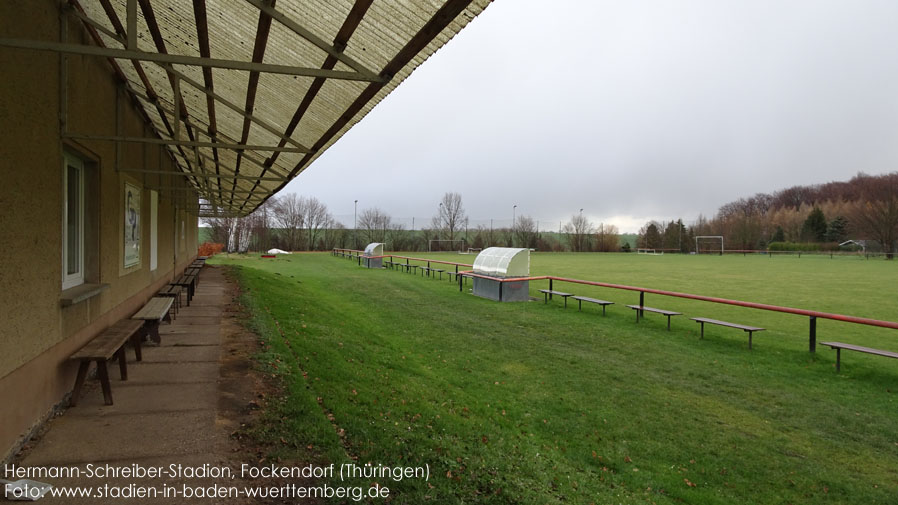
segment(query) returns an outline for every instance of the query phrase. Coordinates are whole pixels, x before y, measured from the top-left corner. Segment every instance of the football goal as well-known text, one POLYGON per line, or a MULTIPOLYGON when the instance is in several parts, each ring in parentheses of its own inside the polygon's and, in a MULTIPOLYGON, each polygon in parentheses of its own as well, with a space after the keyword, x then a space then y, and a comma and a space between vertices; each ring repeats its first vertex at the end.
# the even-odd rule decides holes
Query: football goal
POLYGON ((724 252, 724 236, 695 236, 695 250, 696 254, 715 254, 722 255, 724 252))
POLYGON ((429 241, 429 251, 434 252, 449 251, 463 253, 466 249, 466 243, 464 239, 455 239, 451 240, 447 239, 433 239, 429 241))

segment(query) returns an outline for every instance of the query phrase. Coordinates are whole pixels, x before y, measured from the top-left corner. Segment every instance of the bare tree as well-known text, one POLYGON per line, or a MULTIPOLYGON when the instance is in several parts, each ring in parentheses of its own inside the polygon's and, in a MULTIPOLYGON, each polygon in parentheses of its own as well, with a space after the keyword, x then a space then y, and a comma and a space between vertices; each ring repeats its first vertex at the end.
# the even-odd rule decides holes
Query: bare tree
POLYGON ((607 225, 603 223, 600 223, 596 230, 595 236, 596 240, 595 249, 601 252, 615 252, 620 250, 620 238, 618 228, 613 225, 607 225))
POLYGON ((863 198, 856 203, 850 217, 851 222, 856 230, 867 238, 879 241, 887 259, 892 259, 894 255, 894 245, 898 235, 898 172, 883 178, 869 178, 862 187, 863 198))
POLYGON ((536 223, 531 216, 521 216, 516 219, 514 230, 514 234, 517 239, 517 243, 526 248, 536 248, 538 235, 536 223))
POLYGON ((575 252, 590 251, 590 237, 594 231, 594 226, 588 219, 581 214, 576 214, 571 217, 569 222, 565 224, 562 230, 567 236, 571 250, 575 252))
POLYGON ((432 228, 441 232, 442 238, 454 241, 456 232, 465 228, 468 219, 462 203, 462 198, 459 193, 447 192, 442 198, 439 207, 437 215, 432 218, 432 228))
POLYGON ((326 223, 328 218, 328 214, 326 205, 313 196, 305 199, 303 207, 305 211, 304 220, 304 224, 308 232, 308 241, 307 246, 309 250, 314 250, 321 229, 326 223))
POLYGON ((358 224, 363 237, 367 243, 376 242, 384 242, 386 237, 386 230, 391 224, 391 217, 376 207, 364 210, 359 217, 358 224))
POLYGON ((281 230, 285 248, 289 250, 300 250, 302 237, 301 232, 303 228, 305 215, 305 201, 295 194, 291 193, 278 198, 273 204, 273 216, 276 223, 281 230))

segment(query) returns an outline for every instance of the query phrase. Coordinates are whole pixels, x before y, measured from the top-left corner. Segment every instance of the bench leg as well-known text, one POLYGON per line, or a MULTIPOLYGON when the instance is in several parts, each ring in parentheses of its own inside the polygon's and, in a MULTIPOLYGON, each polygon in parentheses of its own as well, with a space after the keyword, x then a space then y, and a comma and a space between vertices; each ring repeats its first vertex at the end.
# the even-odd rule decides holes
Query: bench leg
POLYGON ((544 304, 547 304, 548 297, 548 293, 544 293, 544 304))
POLYGON ((582 300, 578 300, 578 311, 582 311, 582 300))
POLYGON ((161 346, 161 338, 158 331, 159 321, 146 321, 145 326, 147 333, 152 341, 161 346))
POLYGON ((602 305, 603 317, 605 317, 606 313, 606 307, 604 304, 602 305))
POLYGON ((104 397, 105 405, 112 405, 113 402, 106 361, 102 359, 96 360, 98 373, 104 397))
POLYGON ((125 345, 123 344, 116 352, 116 356, 119 362, 120 376, 121 380, 124 381, 128 380, 126 359, 125 350, 125 345))
POLYGON ((81 390, 89 368, 90 362, 89 360, 81 360, 70 400, 70 407, 76 406, 81 390))
POLYGON ((640 312, 637 308, 636 310, 634 310, 636 314, 636 323, 638 323, 640 319, 640 312))
POLYGON ((669 314, 667 317, 667 331, 670 331, 670 323, 671 317, 669 314))
POLYGON ((568 297, 566 295, 564 298, 564 308, 568 307, 567 306, 567 301, 568 297))
POLYGON ((700 338, 703 339, 704 331, 704 322, 702 321, 700 321, 701 329, 701 333, 700 338))
POLYGON ((839 348, 836 349, 837 353, 837 361, 836 365, 837 371, 838 373, 840 370, 840 355, 841 349, 839 348))
POLYGON ((142 361, 142 355, 141 342, 144 336, 143 330, 138 330, 133 336, 132 334, 131 340, 135 350, 136 361, 142 361))
POLYGON ((749 331, 748 333, 749 339, 749 343, 748 347, 750 351, 752 348, 752 331, 749 331))

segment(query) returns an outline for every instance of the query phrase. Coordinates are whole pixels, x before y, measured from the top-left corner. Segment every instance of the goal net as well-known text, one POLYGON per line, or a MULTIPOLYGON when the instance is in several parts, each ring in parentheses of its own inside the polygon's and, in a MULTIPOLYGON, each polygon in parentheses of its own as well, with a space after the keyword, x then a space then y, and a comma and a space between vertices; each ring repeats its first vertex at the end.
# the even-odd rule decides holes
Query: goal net
POLYGON ((464 252, 466 248, 466 244, 464 239, 455 239, 451 240, 445 239, 433 239, 429 241, 429 251, 432 252, 448 251, 455 252, 464 252))
POLYGON ((695 236, 695 250, 696 254, 715 254, 722 255, 724 251, 724 236, 695 236))

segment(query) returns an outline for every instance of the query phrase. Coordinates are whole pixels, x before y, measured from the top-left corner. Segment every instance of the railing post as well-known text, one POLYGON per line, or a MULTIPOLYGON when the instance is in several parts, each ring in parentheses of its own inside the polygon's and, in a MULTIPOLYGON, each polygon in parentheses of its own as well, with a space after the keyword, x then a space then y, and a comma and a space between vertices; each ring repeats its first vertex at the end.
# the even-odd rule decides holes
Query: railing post
POLYGON ((814 353, 816 348, 816 316, 810 316, 809 339, 809 352, 814 353))
POLYGON ((644 295, 645 295, 644 291, 640 291, 640 296, 639 307, 640 305, 639 315, 640 317, 644 317, 644 312, 641 307, 644 307, 644 295))
POLYGON ((552 299, 553 283, 553 279, 550 278, 549 281, 549 291, 548 296, 550 300, 552 299))

